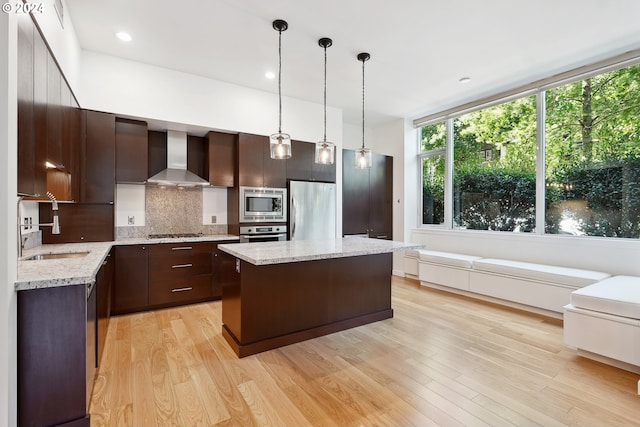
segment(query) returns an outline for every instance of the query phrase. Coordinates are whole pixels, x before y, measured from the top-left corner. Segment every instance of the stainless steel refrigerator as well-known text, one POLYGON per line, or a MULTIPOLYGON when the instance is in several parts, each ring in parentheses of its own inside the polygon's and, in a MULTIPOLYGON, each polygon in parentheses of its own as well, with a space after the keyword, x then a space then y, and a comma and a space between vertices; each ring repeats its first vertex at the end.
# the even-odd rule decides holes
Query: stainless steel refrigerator
POLYGON ((290 240, 318 240, 335 239, 336 235, 336 184, 304 181, 289 181, 289 226, 290 240))

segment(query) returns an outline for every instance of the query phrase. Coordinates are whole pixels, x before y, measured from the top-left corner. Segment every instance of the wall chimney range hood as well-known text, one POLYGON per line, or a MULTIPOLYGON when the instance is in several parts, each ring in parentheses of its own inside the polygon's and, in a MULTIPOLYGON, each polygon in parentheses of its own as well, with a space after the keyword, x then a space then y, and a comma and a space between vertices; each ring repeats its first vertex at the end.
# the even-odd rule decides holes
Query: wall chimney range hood
POLYGON ((187 169, 187 133, 181 131, 167 130, 167 168, 148 179, 147 183, 151 184, 173 186, 208 186, 210 183, 187 169))

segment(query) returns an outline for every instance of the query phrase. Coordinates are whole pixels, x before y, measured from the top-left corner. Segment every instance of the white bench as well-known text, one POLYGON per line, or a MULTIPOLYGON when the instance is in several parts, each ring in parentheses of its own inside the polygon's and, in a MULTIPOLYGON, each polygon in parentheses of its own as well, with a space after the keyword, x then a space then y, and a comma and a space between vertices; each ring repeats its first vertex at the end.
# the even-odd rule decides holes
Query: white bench
MULTIPOLYGON (((640 277, 626 276, 615 276, 575 291, 571 294, 570 303, 564 307, 564 341, 567 346, 578 349, 579 354, 633 372, 640 374, 640 277)), ((640 395, 640 381, 638 382, 638 392, 640 395)))
POLYGON ((435 284, 468 291, 469 289, 469 273, 472 267, 474 261, 480 259, 480 257, 473 256, 454 253, 425 250, 418 250, 418 268, 420 280, 435 284))
POLYGON ((473 269, 470 273, 470 291, 559 313, 563 313, 563 308, 569 300, 572 291, 610 277, 608 273, 548 265, 506 260, 484 258, 473 262, 473 269))
POLYGON ((440 287, 489 300, 556 317, 562 316, 564 306, 569 302, 572 291, 610 277, 610 275, 602 272, 515 261, 478 257, 464 254, 426 250, 417 250, 418 278, 422 285, 440 287))

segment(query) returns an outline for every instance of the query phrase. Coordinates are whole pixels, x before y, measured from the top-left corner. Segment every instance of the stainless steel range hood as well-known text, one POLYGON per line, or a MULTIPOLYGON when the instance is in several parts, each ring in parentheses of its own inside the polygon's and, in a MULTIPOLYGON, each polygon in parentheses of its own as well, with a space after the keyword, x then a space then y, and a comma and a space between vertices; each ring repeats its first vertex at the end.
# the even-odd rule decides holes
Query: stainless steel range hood
POLYGON ((167 133, 167 168, 148 179, 147 183, 152 184, 172 186, 208 186, 210 183, 187 169, 187 136, 186 132, 170 130, 167 133))

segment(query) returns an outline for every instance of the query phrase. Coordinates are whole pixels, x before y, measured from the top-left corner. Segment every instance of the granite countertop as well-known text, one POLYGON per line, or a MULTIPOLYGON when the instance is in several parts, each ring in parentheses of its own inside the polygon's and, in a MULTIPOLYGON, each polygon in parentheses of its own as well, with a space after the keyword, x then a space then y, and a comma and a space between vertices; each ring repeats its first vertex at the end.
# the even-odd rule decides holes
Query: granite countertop
POLYGON ((229 235, 208 235, 199 237, 183 238, 150 239, 146 238, 130 238, 107 242, 52 244, 47 244, 24 250, 23 255, 18 261, 17 278, 15 285, 15 291, 83 284, 90 286, 94 284, 98 272, 112 247, 120 245, 131 245, 190 242, 207 242, 239 240, 239 236, 229 235), (38 260, 25 260, 30 257, 37 254, 76 253, 78 252, 89 252, 85 256, 77 258, 65 258, 38 260))
POLYGON ((342 239, 330 240, 303 240, 253 243, 223 244, 217 247, 222 250, 236 257, 255 265, 262 265, 297 262, 313 260, 357 256, 387 253, 412 249, 419 249, 425 246, 421 244, 417 244, 360 237, 347 237, 342 239))

